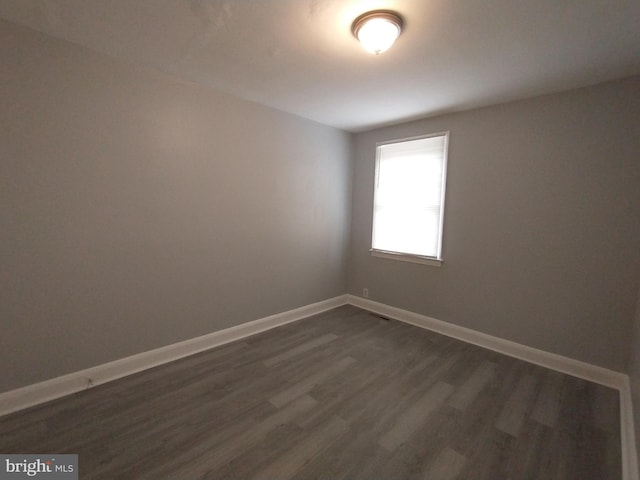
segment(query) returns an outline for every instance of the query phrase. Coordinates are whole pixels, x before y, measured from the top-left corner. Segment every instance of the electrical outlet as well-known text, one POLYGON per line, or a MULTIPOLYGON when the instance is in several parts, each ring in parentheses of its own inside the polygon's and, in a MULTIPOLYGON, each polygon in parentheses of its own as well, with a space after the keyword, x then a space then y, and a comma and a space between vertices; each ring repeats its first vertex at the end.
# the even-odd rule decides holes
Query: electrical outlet
POLYGON ((363 288, 363 292, 362 295, 364 298, 368 298, 369 297, 369 293, 368 288, 363 288))

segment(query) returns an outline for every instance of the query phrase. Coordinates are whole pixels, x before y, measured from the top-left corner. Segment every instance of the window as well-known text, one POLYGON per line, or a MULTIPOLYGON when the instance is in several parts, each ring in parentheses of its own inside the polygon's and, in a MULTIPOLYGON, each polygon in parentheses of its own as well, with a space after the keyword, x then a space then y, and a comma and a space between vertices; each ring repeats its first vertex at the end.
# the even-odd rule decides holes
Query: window
POLYGON ((372 254, 376 256, 432 265, 441 265, 442 232, 446 175, 448 132, 419 137, 378 144, 376 151, 376 168, 372 240, 372 254))

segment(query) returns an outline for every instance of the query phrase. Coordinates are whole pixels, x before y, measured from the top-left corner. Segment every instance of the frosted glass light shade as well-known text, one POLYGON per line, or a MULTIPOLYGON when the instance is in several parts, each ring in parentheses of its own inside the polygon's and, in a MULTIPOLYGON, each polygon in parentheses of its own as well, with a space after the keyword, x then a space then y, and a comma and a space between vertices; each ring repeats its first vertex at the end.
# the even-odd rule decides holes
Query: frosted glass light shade
POLYGON ((401 33, 403 21, 400 16, 393 12, 389 11, 375 11, 368 12, 360 16, 353 22, 352 29, 353 34, 361 43, 364 49, 372 53, 377 55, 389 49, 401 33))

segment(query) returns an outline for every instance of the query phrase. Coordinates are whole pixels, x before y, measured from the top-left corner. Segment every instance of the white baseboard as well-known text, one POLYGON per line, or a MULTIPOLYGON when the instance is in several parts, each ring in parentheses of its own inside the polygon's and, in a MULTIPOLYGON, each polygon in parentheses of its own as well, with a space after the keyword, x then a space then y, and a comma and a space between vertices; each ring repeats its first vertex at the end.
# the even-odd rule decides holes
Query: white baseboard
POLYGON ((345 295, 337 297, 259 319, 184 341, 65 375, 0 394, 0 416, 33 406, 135 373, 262 332, 295 321, 324 312, 347 303, 345 295))
POLYGON ((270 316, 191 339, 48 380, 0 394, 0 416, 36 405, 132 374, 228 343, 347 304, 352 305, 397 320, 451 337, 522 360, 620 390, 620 403, 623 480, 639 480, 631 395, 628 375, 523 345, 419 314, 348 294, 270 316))
POLYGON ((623 386, 626 376, 625 374, 527 346, 430 317, 352 295, 347 295, 347 303, 378 314, 423 328, 516 358, 613 388, 619 389, 623 386))
POLYGON ((631 395, 628 375, 566 357, 530 347, 426 316, 349 294, 346 299, 349 304, 389 318, 397 320, 432 331, 538 365, 619 390, 623 480, 639 480, 631 395))
POLYGON ((633 405, 629 377, 627 376, 623 386, 620 390, 620 406, 621 428, 621 444, 622 454, 623 480, 638 480, 639 476, 636 445, 634 418, 633 405))

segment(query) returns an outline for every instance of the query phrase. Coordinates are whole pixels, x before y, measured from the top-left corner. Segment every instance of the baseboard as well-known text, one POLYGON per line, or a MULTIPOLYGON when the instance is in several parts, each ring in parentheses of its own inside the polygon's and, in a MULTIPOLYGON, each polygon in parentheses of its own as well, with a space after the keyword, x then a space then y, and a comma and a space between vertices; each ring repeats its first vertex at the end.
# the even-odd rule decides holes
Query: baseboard
POLYGON ((102 384, 157 366, 237 340, 338 307, 347 303, 345 295, 337 297, 259 319, 184 341, 62 376, 13 390, 0 394, 0 416, 4 415, 102 384))
POLYGON ((631 395, 628 375, 566 357, 530 347, 426 316, 349 294, 346 299, 349 304, 377 314, 423 328, 516 358, 619 390, 620 404, 621 441, 623 480, 639 480, 631 395))
POLYGON ((352 295, 347 295, 347 303, 378 314, 423 328, 513 357, 548 368, 565 373, 613 388, 620 389, 623 385, 626 375, 622 373, 610 370, 566 357, 530 347, 517 343, 423 315, 352 295))
POLYGON ((629 378, 628 375, 620 391, 620 406, 621 428, 621 446, 622 452, 623 480, 638 480, 639 476, 636 445, 633 405, 629 378))
POLYGON ((618 389, 620 393, 621 436, 623 480, 639 480, 631 393, 628 375, 489 335, 423 315, 352 295, 347 294, 256 320, 191 339, 41 382, 0 394, 0 416, 14 412, 105 383, 231 342, 347 304, 476 345, 522 360, 610 387, 618 389))

